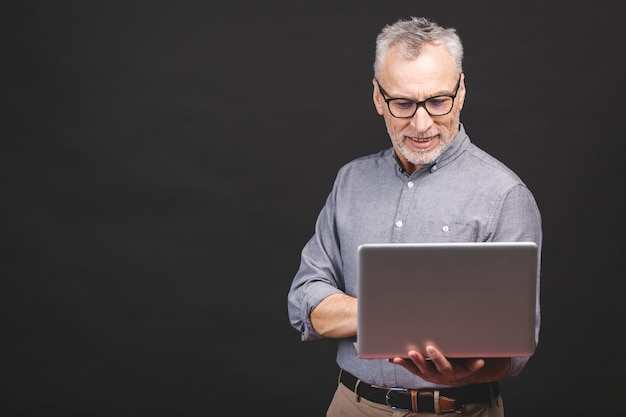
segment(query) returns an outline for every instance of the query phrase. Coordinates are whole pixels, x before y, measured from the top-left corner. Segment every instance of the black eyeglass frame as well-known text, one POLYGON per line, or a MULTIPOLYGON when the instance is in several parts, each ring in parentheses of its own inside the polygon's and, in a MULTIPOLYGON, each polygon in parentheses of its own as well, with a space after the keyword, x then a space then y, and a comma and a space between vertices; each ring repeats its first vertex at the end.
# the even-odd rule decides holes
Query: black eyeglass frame
POLYGON ((410 98, 398 97, 393 97, 387 98, 386 95, 387 95, 377 79, 376 80, 379 90, 382 96, 388 107, 390 113, 393 117, 400 118, 410 118, 414 117, 416 113, 420 106, 423 106, 425 110, 431 117, 435 117, 444 116, 450 113, 454 107, 454 101, 458 93, 460 87, 461 75, 459 77, 455 90, 455 94, 446 94, 430 97, 422 101, 418 101, 410 98), (426 106, 426 102, 430 100, 441 98, 442 97, 447 97, 452 98, 452 105, 446 113, 433 115, 428 110, 426 106), (392 113, 389 103, 394 100, 399 100, 410 101, 416 104, 415 110, 412 115, 408 116, 397 116, 392 113))

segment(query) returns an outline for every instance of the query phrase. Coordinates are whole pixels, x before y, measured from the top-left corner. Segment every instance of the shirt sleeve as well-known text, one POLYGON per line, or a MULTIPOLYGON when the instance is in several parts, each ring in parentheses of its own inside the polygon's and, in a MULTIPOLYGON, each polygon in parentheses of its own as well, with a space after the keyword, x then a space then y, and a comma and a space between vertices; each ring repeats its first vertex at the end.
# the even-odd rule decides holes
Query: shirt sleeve
POLYGON ((342 265, 335 225, 335 207, 336 183, 319 215, 316 222, 314 234, 304 247, 301 253, 300 266, 292 282, 288 295, 288 314, 291 325, 300 332, 302 341, 319 339, 323 337, 313 329, 310 319, 310 313, 320 302, 331 294, 343 292, 344 288, 341 265, 342 265))
MULTIPOLYGON (((535 341, 538 345, 541 318, 540 309, 540 267, 542 240, 542 228, 540 212, 533 196, 526 186, 521 184, 512 188, 505 196, 498 216, 493 237, 493 241, 529 241, 534 242, 539 246, 536 291, 536 312, 535 341)), ((518 357, 512 359, 510 368, 507 376, 516 376, 520 374, 531 357, 518 357)))

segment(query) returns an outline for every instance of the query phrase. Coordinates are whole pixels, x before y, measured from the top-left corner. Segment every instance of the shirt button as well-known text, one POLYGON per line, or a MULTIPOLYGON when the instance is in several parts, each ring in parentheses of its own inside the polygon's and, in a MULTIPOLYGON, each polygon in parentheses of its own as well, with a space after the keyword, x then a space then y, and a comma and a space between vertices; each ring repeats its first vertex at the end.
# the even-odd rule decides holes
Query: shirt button
POLYGON ((412 181, 409 181, 407 184, 407 185, 409 188, 413 188, 414 184, 412 181))
POLYGON ((446 225, 442 227, 442 229, 444 232, 448 232, 449 230, 449 226, 446 225))
POLYGON ((398 228, 402 227, 403 226, 403 222, 401 220, 397 220, 399 221, 395 221, 397 222, 395 223, 398 228))

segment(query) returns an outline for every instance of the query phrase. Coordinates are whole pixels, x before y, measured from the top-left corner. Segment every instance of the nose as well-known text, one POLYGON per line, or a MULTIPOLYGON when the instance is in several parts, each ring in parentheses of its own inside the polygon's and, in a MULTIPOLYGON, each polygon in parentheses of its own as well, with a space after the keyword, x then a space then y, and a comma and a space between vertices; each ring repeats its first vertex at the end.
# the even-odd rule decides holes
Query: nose
POLYGON ((433 124, 433 119, 431 115, 427 112, 423 105, 418 107, 417 111, 411 119, 411 125, 415 128, 417 132, 424 132, 428 131, 433 124))

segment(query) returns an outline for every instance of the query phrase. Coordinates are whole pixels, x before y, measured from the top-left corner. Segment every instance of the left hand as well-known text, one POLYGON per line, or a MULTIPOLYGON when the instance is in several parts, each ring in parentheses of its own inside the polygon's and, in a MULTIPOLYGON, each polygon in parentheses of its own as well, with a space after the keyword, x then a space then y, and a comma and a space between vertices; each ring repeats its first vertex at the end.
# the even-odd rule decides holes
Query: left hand
POLYGON ((409 351, 407 358, 397 357, 388 360, 393 363, 402 366, 412 373, 427 381, 442 385, 457 386, 496 381, 503 378, 509 369, 510 363, 510 358, 494 358, 484 359, 478 358, 456 359, 448 359, 439 350, 432 346, 426 346, 427 357, 416 351, 409 351))

